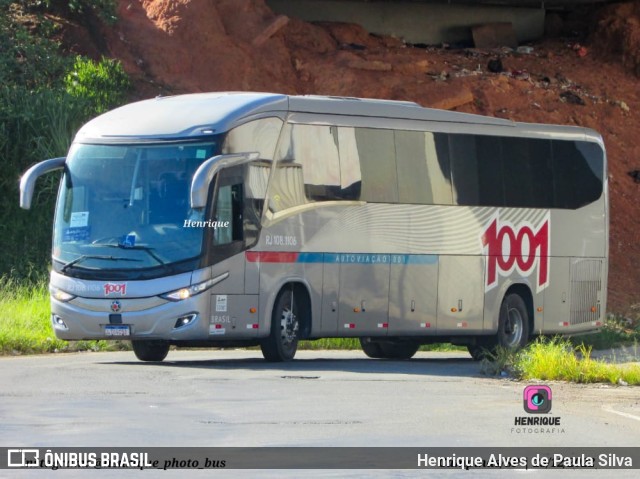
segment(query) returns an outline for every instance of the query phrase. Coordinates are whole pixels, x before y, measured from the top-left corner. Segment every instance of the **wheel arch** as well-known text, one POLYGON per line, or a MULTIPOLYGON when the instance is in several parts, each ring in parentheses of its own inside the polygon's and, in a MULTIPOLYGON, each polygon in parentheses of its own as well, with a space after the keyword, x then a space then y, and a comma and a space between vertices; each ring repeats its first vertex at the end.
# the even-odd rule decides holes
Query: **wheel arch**
POLYGON ((498 331, 499 315, 501 306, 505 298, 512 293, 518 293, 523 299, 527 307, 527 311, 529 318, 530 328, 533 328, 533 323, 534 317, 533 313, 534 309, 534 299, 532 291, 532 287, 527 278, 522 277, 520 278, 505 278, 498 287, 489 292, 485 292, 485 308, 484 312, 485 316, 485 334, 493 334, 498 331))
POLYGON ((502 297, 502 302, 509 294, 516 294, 521 297, 524 302, 526 306, 527 313, 528 329, 529 334, 533 333, 534 327, 534 302, 533 295, 529 286, 529 285, 522 283, 516 283, 509 286, 502 297))

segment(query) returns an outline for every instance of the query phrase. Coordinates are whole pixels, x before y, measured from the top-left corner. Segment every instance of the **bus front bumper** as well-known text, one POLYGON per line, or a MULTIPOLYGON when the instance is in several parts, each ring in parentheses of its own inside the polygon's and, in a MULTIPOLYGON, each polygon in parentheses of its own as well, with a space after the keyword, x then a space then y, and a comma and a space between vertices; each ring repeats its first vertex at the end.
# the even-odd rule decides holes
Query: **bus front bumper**
POLYGON ((210 297, 205 293, 178 302, 158 301, 159 304, 139 311, 139 302, 148 301, 148 298, 122 300, 121 310, 112 305, 113 301, 109 299, 84 300, 83 308, 73 302, 64 302, 51 298, 51 322, 57 338, 65 340, 116 339, 126 340, 135 339, 194 340, 206 339, 209 334, 209 321, 208 314, 210 297), (91 303, 87 309, 87 302, 91 303))

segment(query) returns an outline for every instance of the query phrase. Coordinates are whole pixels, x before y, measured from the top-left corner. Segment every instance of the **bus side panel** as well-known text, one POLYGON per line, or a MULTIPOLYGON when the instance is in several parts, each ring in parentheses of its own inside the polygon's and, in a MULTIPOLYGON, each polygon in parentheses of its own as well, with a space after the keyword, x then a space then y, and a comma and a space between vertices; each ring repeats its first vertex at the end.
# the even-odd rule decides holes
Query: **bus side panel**
POLYGON ((484 289, 484 256, 440 256, 440 262, 438 282, 437 334, 464 334, 481 333, 483 329, 484 289))
POLYGON ((211 267, 211 277, 215 278, 226 273, 230 274, 227 278, 213 286, 210 291, 211 294, 243 294, 245 291, 245 254, 237 254, 221 261, 211 267))
POLYGON ((389 328, 389 335, 435 335, 437 330, 438 265, 437 255, 412 255, 412 258, 419 258, 421 262, 414 262, 410 261, 406 264, 392 264, 390 273, 389 328))
MULTIPOLYGON (((245 277, 244 275, 245 283, 245 294, 259 294, 260 290, 260 262, 245 261, 245 277)), ((245 257, 244 253, 242 257, 245 257)))
POLYGON ((550 257, 549 286, 544 291, 544 333, 546 334, 567 331, 562 326, 563 322, 568 322, 570 315, 569 281, 570 267, 570 258, 562 257, 550 257))
MULTIPOLYGON (((339 336, 361 336, 365 335, 380 336, 387 334, 389 317, 388 313, 389 303, 389 263, 374 264, 342 263, 340 267, 340 281, 339 336)), ((376 256, 374 255, 347 255, 351 256, 376 256)))
MULTIPOLYGON (((317 331, 314 327, 314 332, 320 336, 335 336, 343 332, 338 329, 338 322, 339 320, 338 311, 340 284, 340 264, 325 262, 323 272, 321 325, 317 331)), ((325 258, 329 255, 325 254, 325 258)))
POLYGON ((258 295, 237 295, 215 294, 211 296, 211 312, 209 328, 209 338, 218 340, 221 339, 248 339, 257 337, 259 330, 259 311, 258 307, 259 299, 258 295), (256 309, 255 313, 251 312, 252 308, 256 309))
POLYGON ((592 330, 601 325, 604 317, 605 295, 603 273, 606 269, 605 259, 600 258, 562 258, 562 268, 557 274, 562 282, 561 287, 556 293, 560 294, 560 298, 553 296, 553 291, 548 293, 551 304, 555 307, 560 302, 561 308, 559 314, 551 316, 545 323, 545 332, 572 333, 592 330))

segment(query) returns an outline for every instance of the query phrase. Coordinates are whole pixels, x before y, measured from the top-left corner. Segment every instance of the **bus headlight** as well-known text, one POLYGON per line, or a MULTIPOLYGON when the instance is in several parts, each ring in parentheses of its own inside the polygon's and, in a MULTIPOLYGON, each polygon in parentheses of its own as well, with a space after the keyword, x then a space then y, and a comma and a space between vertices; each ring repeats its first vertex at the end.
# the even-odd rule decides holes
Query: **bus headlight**
POLYGON ((161 295, 162 298, 167 299, 171 301, 180 301, 184 300, 201 293, 205 291, 217 283, 216 278, 214 278, 191 286, 186 288, 183 288, 161 295))
POLYGON ((59 301, 63 302, 67 302, 75 298, 76 296, 71 294, 52 286, 50 286, 50 293, 53 298, 59 301))

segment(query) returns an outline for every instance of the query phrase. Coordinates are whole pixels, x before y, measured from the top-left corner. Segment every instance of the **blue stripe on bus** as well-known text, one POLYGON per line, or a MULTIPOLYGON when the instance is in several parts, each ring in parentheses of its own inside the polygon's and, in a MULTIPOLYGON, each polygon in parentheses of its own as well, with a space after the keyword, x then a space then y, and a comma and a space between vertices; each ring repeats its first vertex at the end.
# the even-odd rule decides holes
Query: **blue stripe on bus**
POLYGON ((437 264, 438 260, 437 255, 420 255, 398 254, 383 254, 361 253, 308 253, 304 252, 298 254, 297 263, 316 263, 339 264, 412 264, 416 265, 420 264, 424 265, 437 264))

